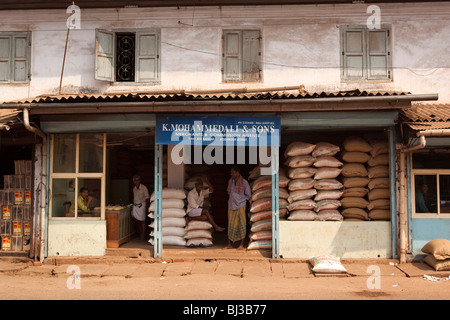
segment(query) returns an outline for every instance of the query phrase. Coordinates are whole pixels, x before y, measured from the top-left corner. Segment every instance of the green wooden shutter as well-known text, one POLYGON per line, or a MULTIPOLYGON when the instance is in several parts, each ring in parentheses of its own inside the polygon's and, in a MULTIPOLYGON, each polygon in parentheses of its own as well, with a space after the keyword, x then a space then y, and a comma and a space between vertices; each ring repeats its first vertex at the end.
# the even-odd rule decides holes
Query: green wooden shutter
POLYGON ((100 80, 110 81, 114 81, 114 32, 110 31, 97 29, 96 31, 95 52, 95 79, 100 80))
POLYGON ((242 31, 232 31, 228 30, 224 31, 223 38, 223 82, 232 81, 242 81, 242 31))
POLYGON ((11 54, 11 48, 12 36, 0 35, 0 83, 8 83, 10 80, 11 54))
POLYGON ((153 30, 155 31, 144 31, 136 33, 136 60, 135 68, 136 82, 156 82, 160 81, 160 44, 159 37, 160 39, 159 31, 153 30))
POLYGON ((368 41, 367 45, 368 61, 367 76, 368 80, 391 80, 391 67, 390 44, 390 38, 389 40, 390 33, 388 29, 378 29, 376 30, 368 30, 368 41))
POLYGON ((242 81, 259 81, 261 78, 261 46, 260 41, 261 39, 259 30, 245 30, 242 34, 243 47, 242 52, 243 57, 242 62, 242 81))
POLYGON ((29 43, 30 39, 28 34, 22 34, 18 35, 13 35, 12 38, 12 82, 19 83, 27 82, 29 79, 29 55, 30 49, 29 43))
POLYGON ((365 68, 366 64, 365 53, 365 33, 360 29, 352 29, 343 27, 345 28, 341 28, 341 46, 342 50, 341 59, 341 75, 343 79, 348 80, 361 80, 365 78, 365 68))

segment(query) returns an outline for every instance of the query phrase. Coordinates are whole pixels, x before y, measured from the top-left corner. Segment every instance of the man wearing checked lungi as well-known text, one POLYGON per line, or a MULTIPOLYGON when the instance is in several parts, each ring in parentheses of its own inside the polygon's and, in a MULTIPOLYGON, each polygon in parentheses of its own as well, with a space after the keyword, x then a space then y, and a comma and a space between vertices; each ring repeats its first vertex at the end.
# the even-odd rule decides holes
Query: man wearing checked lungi
POLYGON ((141 183, 141 179, 139 175, 134 175, 133 178, 134 185, 133 192, 134 199, 133 197, 132 217, 136 220, 138 228, 140 239, 144 241, 145 239, 146 219, 146 215, 148 207, 149 207, 150 199, 149 193, 147 187, 141 183))
POLYGON ((240 172, 240 167, 234 166, 230 169, 231 177, 229 181, 227 190, 229 195, 228 208, 228 244, 224 249, 229 249, 233 247, 233 243, 240 241, 238 249, 242 250, 244 247, 244 242, 246 234, 246 201, 251 199, 251 189, 248 182, 243 178, 240 172))

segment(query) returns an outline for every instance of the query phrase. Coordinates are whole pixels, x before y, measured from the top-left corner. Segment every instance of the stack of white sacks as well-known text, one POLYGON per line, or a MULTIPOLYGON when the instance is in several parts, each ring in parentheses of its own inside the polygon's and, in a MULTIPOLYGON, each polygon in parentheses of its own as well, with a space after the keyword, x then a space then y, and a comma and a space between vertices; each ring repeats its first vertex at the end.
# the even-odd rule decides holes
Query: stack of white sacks
POLYGON ((187 223, 185 230, 186 232, 184 237, 186 240, 186 246, 191 247, 205 247, 213 245, 212 237, 213 227, 210 222, 206 221, 200 221, 192 220, 187 223))
POLYGON ((289 192, 288 202, 289 220, 300 220, 304 221, 323 220, 342 220, 342 217, 337 209, 341 206, 339 199, 342 194, 342 184, 336 179, 341 172, 342 163, 333 156, 340 151, 339 147, 333 144, 325 142, 321 142, 313 144, 298 141, 289 144, 284 154, 286 159, 285 164, 288 168, 288 176, 290 180, 288 188, 289 192))
MULTIPOLYGON (((184 189, 170 188, 163 188, 162 191, 162 244, 167 245, 186 246, 185 234, 186 218, 185 220, 186 212, 185 205, 186 193, 184 189)), ((154 192, 151 197, 151 203, 148 216, 153 219, 155 210, 154 192)), ((154 230, 151 230, 149 243, 154 244, 153 240, 154 230)), ((154 221, 149 226, 154 229, 154 221)))
MULTIPOLYGON (((186 246, 191 247, 205 247, 213 245, 213 227, 211 223, 207 221, 200 221, 192 220, 187 223, 185 229, 185 233, 184 237, 186 240, 186 246)), ((184 186, 188 193, 195 188, 195 184, 198 180, 202 178, 204 187, 206 187, 209 185, 204 180, 202 175, 195 175, 187 180, 184 186)), ((209 197, 205 196, 204 204, 209 202, 209 197)))
POLYGON ((368 173, 366 166, 371 157, 370 152, 372 148, 367 141, 360 137, 356 136, 350 136, 345 139, 343 143, 343 148, 342 159, 344 163, 342 174, 343 178, 344 190, 343 197, 341 201, 343 209, 342 214, 346 220, 368 220, 368 215, 366 209, 369 204, 366 198, 368 191, 367 187, 369 182, 368 173))
POLYGON ((369 180, 368 187, 369 191, 368 196, 369 203, 368 208, 369 212, 368 213, 370 220, 390 220, 390 194, 389 171, 389 145, 387 141, 378 140, 374 140, 370 142, 372 148, 370 152, 371 157, 368 161, 368 176, 369 180))
MULTIPOLYGON (((250 242, 247 249, 249 250, 256 249, 270 249, 272 246, 272 175, 261 175, 261 166, 257 166, 250 172, 249 179, 252 190, 251 206, 250 211, 250 221, 251 225, 250 234, 250 242)), ((279 175, 279 213, 280 219, 286 216, 287 210, 286 208, 288 204, 287 200, 288 194, 287 189, 288 179, 285 175, 283 170, 280 170, 279 175)))

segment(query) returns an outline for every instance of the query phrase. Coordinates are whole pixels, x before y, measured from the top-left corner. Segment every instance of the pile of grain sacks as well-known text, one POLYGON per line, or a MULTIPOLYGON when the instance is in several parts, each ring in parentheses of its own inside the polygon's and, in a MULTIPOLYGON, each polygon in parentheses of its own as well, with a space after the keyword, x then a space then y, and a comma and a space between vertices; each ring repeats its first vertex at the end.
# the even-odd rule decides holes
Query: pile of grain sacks
MULTIPOLYGON (((189 220, 185 228, 186 233, 184 237, 186 240, 186 246, 191 247, 205 247, 213 245, 213 227, 211 223, 207 221, 189 220)), ((199 178, 203 181, 203 186, 207 187, 208 185, 204 178, 206 170, 201 174, 195 175, 186 181, 184 186, 187 192, 188 193, 195 188, 195 184, 199 178)), ((205 196, 204 205, 210 207, 209 196, 205 196)))
POLYGON ((344 139, 343 146, 342 160, 344 163, 343 171, 342 171, 344 190, 343 197, 341 201, 343 209, 342 214, 346 220, 368 220, 367 207, 370 203, 366 200, 368 192, 367 188, 369 181, 366 165, 370 158, 370 152, 372 148, 363 138, 356 136, 351 136, 344 139))
POLYGON ((371 156, 370 160, 368 162, 368 178, 370 179, 368 186, 369 191, 368 196, 369 203, 368 208, 369 212, 368 213, 370 220, 390 220, 391 213, 390 212, 390 193, 389 170, 389 141, 375 140, 370 142, 372 149, 370 152, 371 156))
MULTIPOLYGON (((250 210, 250 221, 251 225, 250 234, 250 242, 247 249, 249 250, 256 249, 270 249, 272 246, 272 175, 261 175, 261 166, 257 166, 251 171, 249 176, 249 180, 252 191, 251 205, 250 210)), ((287 199, 288 195, 287 187, 289 180, 282 169, 279 174, 279 215, 281 219, 286 216, 287 212, 286 208, 288 204, 287 199)))
POLYGON ((342 172, 344 188, 344 193, 341 201, 343 209, 342 214, 346 220, 389 220, 390 214, 389 163, 389 149, 387 141, 371 141, 370 143, 360 137, 354 136, 350 136, 344 140, 342 158, 344 165, 342 172))
MULTIPOLYGON (((162 219, 161 223, 162 227, 162 241, 163 245, 168 245, 185 246, 186 244, 185 236, 186 232, 185 228, 186 226, 186 218, 185 220, 186 212, 185 205, 186 193, 184 189, 170 188, 162 188, 162 219)), ((154 192, 150 198, 151 203, 149 209, 149 217, 154 219, 155 205, 154 192)), ((153 245, 153 241, 154 231, 152 230, 150 234, 150 238, 149 242, 153 245)), ((153 220, 149 226, 154 230, 154 222, 153 220)))
POLYGON ((186 246, 191 247, 196 247, 200 246, 203 247, 212 246, 213 242, 212 238, 213 227, 209 221, 203 221, 191 220, 186 225, 184 238, 186 239, 186 246))
POLYGON ((338 209, 341 205, 339 199, 342 194, 342 184, 337 179, 341 172, 342 163, 334 157, 340 151, 340 147, 327 142, 321 142, 314 144, 296 141, 288 145, 284 155, 286 159, 284 163, 288 168, 288 176, 290 180, 288 186, 289 191, 288 202, 289 220, 300 220, 304 221, 323 220, 342 220, 343 218, 338 209))

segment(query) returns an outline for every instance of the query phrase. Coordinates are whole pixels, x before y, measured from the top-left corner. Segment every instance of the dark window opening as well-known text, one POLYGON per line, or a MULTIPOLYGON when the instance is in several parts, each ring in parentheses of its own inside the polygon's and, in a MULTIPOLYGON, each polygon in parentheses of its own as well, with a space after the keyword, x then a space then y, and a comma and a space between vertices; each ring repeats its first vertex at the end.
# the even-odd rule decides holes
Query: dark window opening
POLYGON ((116 71, 116 81, 121 82, 134 82, 135 80, 135 33, 116 33, 116 71))

